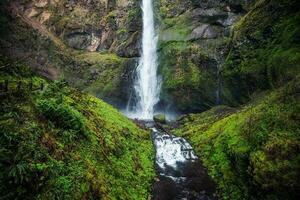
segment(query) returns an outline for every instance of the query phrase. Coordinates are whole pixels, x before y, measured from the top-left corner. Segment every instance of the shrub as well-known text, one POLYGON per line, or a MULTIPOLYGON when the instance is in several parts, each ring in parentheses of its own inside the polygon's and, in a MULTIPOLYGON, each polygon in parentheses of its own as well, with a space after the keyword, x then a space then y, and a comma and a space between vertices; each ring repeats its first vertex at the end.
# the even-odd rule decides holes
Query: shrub
POLYGON ((45 117, 61 128, 66 129, 70 129, 75 131, 79 133, 85 134, 86 133, 85 120, 81 113, 76 110, 70 106, 62 103, 57 103, 54 99, 51 99, 47 100, 38 100, 36 106, 37 104, 37 107, 45 117))

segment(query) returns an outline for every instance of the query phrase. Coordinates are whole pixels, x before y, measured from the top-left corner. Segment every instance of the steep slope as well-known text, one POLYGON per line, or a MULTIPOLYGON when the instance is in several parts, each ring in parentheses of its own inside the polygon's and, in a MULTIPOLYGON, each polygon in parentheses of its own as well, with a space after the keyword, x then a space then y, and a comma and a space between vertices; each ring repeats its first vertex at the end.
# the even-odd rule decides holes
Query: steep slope
POLYGON ((63 82, 48 82, 35 75, 22 64, 10 61, 1 56, 0 63, 1 69, 0 74, 1 80, 9 80, 8 92, 5 92, 5 87, 1 87, 0 126, 0 193, 1 199, 138 199, 148 199, 154 174, 154 153, 149 133, 139 128, 109 105, 94 97, 71 88, 63 82), (44 90, 40 90, 42 84, 44 90))
POLYGON ((211 1, 202 0, 198 1, 175 1, 162 0, 157 2, 157 7, 160 45, 159 52, 160 57, 159 61, 160 71, 163 77, 162 96, 165 105, 170 106, 182 112, 195 112, 204 111, 215 105, 222 104, 236 106, 248 102, 253 93, 280 86, 292 79, 299 73, 299 21, 300 2, 296 0, 261 0, 253 1, 249 0, 221 1, 217 0, 211 1))
POLYGON ((221 106, 200 114, 189 115, 181 120, 182 126, 173 133, 189 139, 202 159, 219 188, 219 195, 224 199, 299 199, 298 193, 300 185, 298 178, 300 165, 299 110, 299 71, 300 67, 299 24, 299 2, 292 0, 283 1, 261 0, 256 2, 240 20, 234 24, 232 33, 225 48, 224 60, 219 71, 220 103, 236 106, 247 103, 247 105, 240 108, 232 108, 221 106))
POLYGON ((221 83, 220 72, 228 51, 228 46, 234 25, 250 10, 254 0, 219 1, 221 0, 208 1, 206 0, 193 1, 195 0, 182 1, 158 0, 157 3, 157 8, 159 27, 159 62, 160 72, 163 76, 162 95, 162 99, 166 105, 183 112, 197 112, 206 110, 222 101, 221 94, 221 83))
POLYGON ((0 26, 2 31, 0 39, 1 53, 13 59, 20 59, 25 62, 40 74, 50 79, 58 79, 63 78, 72 85, 82 90, 86 90, 96 96, 104 98, 108 102, 116 106, 121 107, 125 105, 130 94, 127 91, 131 84, 132 72, 136 64, 136 57, 139 56, 139 47, 141 24, 139 20, 140 10, 138 2, 133 0, 123 1, 100 1, 96 0, 90 1, 83 0, 69 1, 31 0, 33 1, 1 1, 0 17, 3 22, 0 26))
POLYGON ((200 114, 193 114, 181 119, 181 127, 173 133, 189 139, 196 151, 201 158, 208 170, 210 174, 217 184, 219 189, 219 195, 224 199, 268 199, 272 200, 287 199, 299 199, 299 195, 300 183, 299 179, 300 165, 300 137, 299 133, 300 113, 299 95, 300 89, 300 81, 298 79, 273 92, 269 92, 258 100, 250 104, 239 109, 235 109, 221 106, 200 114))
POLYGON ((66 43, 71 48, 92 51, 108 51, 116 53, 122 57, 137 57, 139 54, 139 46, 138 46, 141 29, 141 13, 138 0, 123 0, 119 1, 113 0, 76 0, 72 1, 38 0, 32 0, 28 1, 14 1, 20 11, 27 17, 45 26, 54 34, 66 43))
POLYGON ((222 96, 224 101, 232 105, 240 104, 249 101, 249 96, 254 92, 272 88, 278 88, 299 75, 300 63, 300 42, 299 38, 300 32, 300 2, 296 0, 261 0, 256 2, 255 6, 235 25, 230 46, 230 50, 221 71, 223 88, 222 96))

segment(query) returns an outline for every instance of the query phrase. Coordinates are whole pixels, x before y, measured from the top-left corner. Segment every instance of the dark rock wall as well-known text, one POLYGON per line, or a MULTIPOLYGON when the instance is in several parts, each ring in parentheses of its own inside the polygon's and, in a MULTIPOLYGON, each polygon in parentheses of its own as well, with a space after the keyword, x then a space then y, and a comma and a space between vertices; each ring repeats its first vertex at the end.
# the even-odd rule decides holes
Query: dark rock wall
POLYGON ((25 60, 31 66, 33 66, 38 73, 51 79, 65 79, 74 86, 98 96, 119 107, 125 106, 130 92, 131 81, 130 77, 136 66, 136 60, 140 53, 141 23, 141 14, 140 5, 138 0, 122 0, 118 1, 112 0, 65 0, 61 1, 53 0, 33 0, 29 1, 19 0, 3 2, 1 9, 1 19, 5 19, 6 24, 2 23, 1 28, 5 29, 3 36, 0 42, 1 47, 1 52, 15 59, 25 60))
POLYGON ((299 37, 300 33, 300 2, 295 0, 265 0, 263 1, 258 1, 253 8, 235 26, 231 41, 228 47, 229 51, 222 69, 222 76, 224 88, 223 95, 223 99, 229 104, 235 105, 244 103, 248 101, 251 95, 267 89, 275 89, 285 84, 299 75, 300 63, 299 47, 300 43, 299 37))
POLYGON ((139 46, 141 26, 141 13, 138 0, 122 0, 118 1, 114 0, 72 0, 68 1, 44 0, 34 0, 30 1, 20 1, 18 5, 25 15, 30 18, 36 20, 40 23, 43 24, 57 36, 67 43, 71 47, 76 49, 94 51, 107 51, 114 52, 123 57, 135 57, 139 55, 139 46))
POLYGON ((228 45, 230 41, 233 25, 241 19, 250 8, 254 1, 193 1, 175 1, 161 0, 156 2, 158 27, 159 27, 159 69, 163 77, 162 94, 162 101, 173 109, 183 112, 197 112, 206 110, 215 105, 223 102, 221 97, 222 87, 220 72, 226 56, 228 52, 228 45))

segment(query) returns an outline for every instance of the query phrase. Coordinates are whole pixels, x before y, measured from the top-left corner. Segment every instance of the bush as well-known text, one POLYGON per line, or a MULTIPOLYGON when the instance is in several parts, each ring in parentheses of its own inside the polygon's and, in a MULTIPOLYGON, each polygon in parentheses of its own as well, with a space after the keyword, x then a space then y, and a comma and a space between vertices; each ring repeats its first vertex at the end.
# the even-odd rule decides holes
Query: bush
POLYGON ((85 120, 81 113, 76 110, 70 106, 62 103, 57 103, 54 99, 50 99, 48 100, 38 100, 36 106, 37 104, 37 107, 45 117, 54 123, 61 128, 66 129, 70 129, 82 134, 86 134, 85 120))

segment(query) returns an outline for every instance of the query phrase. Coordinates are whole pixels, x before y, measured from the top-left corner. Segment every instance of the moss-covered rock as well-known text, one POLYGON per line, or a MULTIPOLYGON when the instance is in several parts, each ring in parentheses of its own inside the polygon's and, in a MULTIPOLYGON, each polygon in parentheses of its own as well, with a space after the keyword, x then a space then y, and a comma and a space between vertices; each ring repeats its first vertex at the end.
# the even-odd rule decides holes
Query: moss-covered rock
POLYGON ((141 30, 141 12, 139 6, 139 0, 110 1, 106 0, 102 1, 95 0, 89 1, 85 0, 71 1, 43 1, 43 5, 40 0, 33 0, 29 1, 12 1, 11 3, 15 8, 19 10, 21 14, 32 20, 37 24, 41 24, 45 26, 54 34, 71 47, 77 49, 92 51, 100 50, 98 51, 109 50, 116 53, 120 46, 131 51, 133 47, 135 52, 127 52, 121 56, 133 57, 137 55, 139 47, 138 44, 140 39, 139 34, 132 40, 133 33, 141 30), (123 29, 123 33, 121 37, 119 29, 123 29), (125 42, 127 46, 123 47, 125 42))
POLYGON ((90 52, 76 52, 72 60, 74 62, 71 67, 66 69, 64 74, 64 78, 72 85, 92 94, 97 97, 102 98, 106 101, 115 106, 120 107, 124 107, 130 94, 132 81, 131 77, 133 76, 134 71, 136 64, 136 59, 124 58, 120 57, 115 54, 108 53, 90 52))
POLYGON ((166 116, 163 114, 156 114, 155 116, 154 114, 153 120, 157 123, 165 124, 166 122, 166 116))
POLYGON ((245 102, 249 100, 249 95, 256 91, 279 87, 299 74, 300 65, 299 32, 300 13, 299 11, 300 5, 298 1, 291 0, 285 1, 257 1, 257 2, 252 10, 246 15, 235 25, 229 52, 221 73, 223 81, 223 100, 233 105, 245 102))
POLYGON ((214 104, 215 80, 216 82, 215 71, 215 64, 213 60, 210 60, 208 56, 196 45, 184 42, 169 42, 164 44, 163 49, 159 57, 159 71, 163 76, 163 80, 161 100, 168 104, 172 103, 174 107, 182 111, 188 112, 189 111, 205 110, 214 104))
POLYGON ((300 84, 298 79, 291 82, 276 91, 266 94, 250 104, 238 110, 221 106, 200 114, 195 114, 189 115, 180 120, 181 124, 180 128, 174 131, 174 134, 186 137, 192 144, 218 186, 220 199, 295 199, 299 198, 298 192, 300 185, 299 179, 300 159, 299 145, 300 147, 299 126, 299 90, 300 84))
POLYGON ((0 62, 1 68, 0 76, 2 81, 8 79, 10 83, 9 90, 6 94, 1 91, 0 122, 0 147, 0 197, 6 199, 119 199, 148 199, 154 174, 154 153, 151 140, 148 132, 139 128, 115 109, 101 100, 87 94, 71 88, 65 82, 48 82, 34 74, 21 64, 8 61, 1 56, 0 62), (32 91, 27 87, 32 81, 35 89, 42 81, 45 87, 43 91, 38 90, 32 91), (17 89, 14 83, 21 80, 23 85, 21 89, 17 89))
POLYGON ((280 1, 257 1, 254 5, 254 1, 198 1, 178 2, 164 1, 157 1, 157 16, 159 27, 159 69, 164 79, 162 87, 162 99, 181 112, 189 112, 202 111, 220 103, 235 106, 249 101, 251 94, 266 89, 277 87, 294 78, 299 72, 299 42, 297 35, 299 35, 299 4, 296 0, 280 1), (193 76, 189 75, 191 66, 194 66, 193 76), (197 49, 196 53, 188 49, 197 49), (177 88, 176 92, 169 88, 177 88))
MULTIPOLYGON (((47 25, 38 23, 36 19, 26 18, 26 16, 18 17, 9 13, 4 5, 1 9, 1 17, 8 22, 6 25, 1 23, 1 27, 3 27, 3 34, 0 41, 1 49, 2 53, 14 59, 21 60, 33 68, 33 70, 46 77, 54 80, 63 78, 73 86, 85 91, 87 91, 96 96, 104 99, 115 106, 121 107, 125 107, 130 91, 131 79, 133 71, 136 65, 136 59, 117 56, 115 52, 102 49, 103 52, 98 52, 87 50, 76 50, 66 41, 58 35, 54 34, 51 29, 47 30, 47 25)), ((75 47, 77 44, 81 45, 82 41, 78 41, 74 35, 75 47)), ((22 12, 17 7, 15 11, 22 15, 22 12)), ((127 49, 123 47, 123 52, 127 49)), ((91 37, 87 33, 87 37, 91 37)), ((130 42, 125 44, 130 45, 130 42)), ((82 39, 85 41, 84 36, 82 39)))
MULTIPOLYGON (((161 99, 167 106, 184 113, 202 111, 206 110, 220 102, 219 93, 221 89, 220 78, 220 71, 227 49, 227 45, 230 40, 230 30, 234 23, 237 22, 246 11, 246 8, 242 10, 244 1, 238 1, 234 2, 228 1, 175 1, 177 2, 163 0, 156 2, 157 18, 159 26, 159 71, 162 75, 163 79, 161 99), (240 10, 234 9, 238 4, 241 8, 240 10)), ((252 1, 248 1, 250 6, 252 1)))

